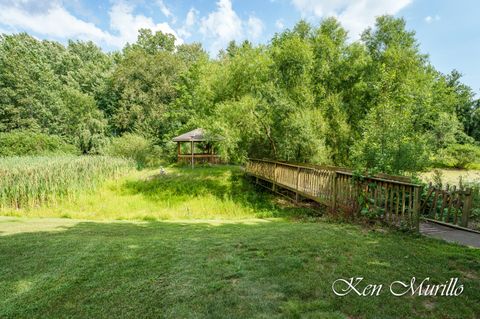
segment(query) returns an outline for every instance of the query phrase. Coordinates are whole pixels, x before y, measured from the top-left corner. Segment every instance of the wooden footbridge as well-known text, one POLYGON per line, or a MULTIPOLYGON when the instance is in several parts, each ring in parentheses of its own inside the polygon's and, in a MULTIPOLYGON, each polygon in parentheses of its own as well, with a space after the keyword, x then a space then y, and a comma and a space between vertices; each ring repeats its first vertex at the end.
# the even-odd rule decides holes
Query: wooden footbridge
POLYGON ((283 195, 285 190, 293 195, 296 201, 303 197, 317 202, 328 207, 330 214, 341 215, 354 219, 365 215, 381 220, 386 223, 398 227, 407 228, 431 237, 437 237, 445 240, 480 248, 480 231, 467 228, 473 199, 472 189, 461 187, 449 187, 445 188, 429 185, 422 201, 422 185, 411 183, 408 178, 381 174, 374 176, 358 176, 348 169, 336 167, 288 163, 268 160, 250 159, 246 166, 246 173, 254 177, 257 183, 283 195))
POLYGON ((382 175, 372 176, 358 176, 349 170, 335 167, 288 163, 268 160, 250 159, 246 166, 246 173, 254 177, 258 183, 262 183, 273 191, 278 192, 280 188, 288 190, 294 194, 297 201, 301 197, 313 200, 328 207, 332 214, 343 214, 348 217, 354 218, 364 215, 380 219, 389 224, 419 231, 421 186, 410 182, 403 177, 382 175))

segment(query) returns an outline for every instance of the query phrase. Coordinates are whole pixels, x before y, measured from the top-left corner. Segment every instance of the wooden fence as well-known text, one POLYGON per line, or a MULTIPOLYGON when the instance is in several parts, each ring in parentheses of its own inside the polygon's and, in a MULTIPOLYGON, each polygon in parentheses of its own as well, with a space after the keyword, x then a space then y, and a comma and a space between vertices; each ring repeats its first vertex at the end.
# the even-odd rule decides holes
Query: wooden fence
POLYGON ((363 214, 380 219, 391 225, 418 230, 419 226, 419 218, 421 186, 404 181, 404 178, 384 175, 372 177, 357 176, 346 169, 339 170, 334 167, 297 164, 256 159, 250 159, 246 166, 246 173, 257 178, 271 183, 272 190, 276 192, 278 187, 293 191, 296 201, 301 197, 310 199, 327 206, 334 215, 342 213, 351 218, 355 218, 363 214))
POLYGON ((446 187, 441 187, 435 186, 430 183, 426 196, 421 207, 421 212, 424 218, 429 220, 467 227, 468 225, 472 204, 473 196, 472 189, 470 188, 459 187, 446 185, 446 187))

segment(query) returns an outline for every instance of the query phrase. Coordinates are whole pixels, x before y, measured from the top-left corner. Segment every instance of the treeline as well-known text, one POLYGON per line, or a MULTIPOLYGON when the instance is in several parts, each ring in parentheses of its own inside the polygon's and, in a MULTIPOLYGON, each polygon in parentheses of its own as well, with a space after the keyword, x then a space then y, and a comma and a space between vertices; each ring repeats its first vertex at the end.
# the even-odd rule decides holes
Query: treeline
MULTIPOLYGON (((267 45, 253 45, 246 41, 240 44, 233 42, 213 60, 198 43, 175 46, 173 36, 140 29, 137 42, 126 46, 121 52, 105 53, 91 42, 69 41, 66 46, 50 41, 40 41, 26 34, 3 35, 0 39, 0 154, 10 155, 15 144, 24 134, 23 149, 29 149, 26 139, 41 140, 52 149, 50 138, 59 139, 84 154, 118 153, 124 155, 131 153, 147 164, 150 157, 174 159, 175 149, 171 137, 200 126, 224 137, 220 147, 223 156, 231 161, 240 162, 248 156, 294 161, 343 165, 392 173, 414 171, 430 166, 462 167, 479 161, 480 121, 480 103, 471 88, 461 83, 459 73, 442 74, 430 64, 427 56, 421 53, 414 32, 406 30, 404 20, 385 16, 378 18, 374 28, 366 30, 358 42, 347 41, 347 33, 334 18, 325 19, 317 27, 301 21, 292 29, 275 35, 267 45)), ((68 149, 58 141, 61 149, 68 149)))

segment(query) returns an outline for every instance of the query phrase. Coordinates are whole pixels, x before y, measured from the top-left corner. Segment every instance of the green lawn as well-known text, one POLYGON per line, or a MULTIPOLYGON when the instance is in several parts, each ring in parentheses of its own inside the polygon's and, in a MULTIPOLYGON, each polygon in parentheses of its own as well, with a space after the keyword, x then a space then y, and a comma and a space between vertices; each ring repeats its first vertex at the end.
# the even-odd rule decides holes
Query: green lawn
POLYGON ((186 222, 99 222, 63 219, 23 219, 4 216, 0 226, 0 318, 96 318, 115 317, 138 318, 244 318, 296 317, 327 318, 478 318, 480 314, 480 251, 404 234, 367 231, 357 226, 328 223, 305 223, 274 220, 250 220, 232 223, 194 221, 186 222), (436 282, 442 282, 452 277, 458 277, 465 288, 464 293, 458 297, 394 297, 387 293, 374 297, 345 296, 336 298, 330 287, 334 279, 362 275, 369 283, 388 284, 396 279, 408 281, 411 276, 421 278, 430 277, 436 282))
POLYGON ((49 208, 41 207, 32 210, 3 212, 14 216, 0 217, 0 318, 269 318, 273 317, 346 318, 480 318, 480 250, 455 245, 404 233, 329 222, 322 219, 307 223, 307 211, 287 205, 267 193, 256 190, 253 185, 244 179, 238 167, 225 166, 192 170, 187 168, 169 168, 167 176, 157 176, 159 171, 142 171, 116 181, 110 181, 93 194, 86 194, 75 201, 59 203, 49 208), (437 285, 457 276, 465 291, 459 297, 393 297, 388 290, 388 285, 395 280, 409 281, 412 276, 423 279, 429 276, 437 285), (363 297, 353 295, 336 297, 330 287, 337 278, 364 277, 366 283, 385 285, 381 296, 363 297))

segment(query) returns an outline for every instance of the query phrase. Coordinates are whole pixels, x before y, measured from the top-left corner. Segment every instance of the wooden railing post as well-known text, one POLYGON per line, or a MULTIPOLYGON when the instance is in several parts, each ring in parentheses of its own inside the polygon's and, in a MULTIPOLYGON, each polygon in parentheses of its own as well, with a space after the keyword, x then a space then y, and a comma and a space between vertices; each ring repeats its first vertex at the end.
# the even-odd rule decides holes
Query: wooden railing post
POLYGON ((335 213, 337 209, 337 180, 338 176, 337 172, 334 172, 333 179, 332 199, 331 210, 332 208, 332 213, 335 213))
POLYGON ((296 180, 296 186, 295 191, 296 189, 295 196, 295 201, 298 202, 299 196, 299 178, 300 168, 298 165, 297 169, 296 180))
POLYGON ((415 228, 417 232, 419 232, 420 214, 419 207, 420 209, 420 191, 421 187, 415 187, 414 190, 414 196, 413 201, 414 199, 413 208, 413 214, 415 222, 415 228))
POLYGON ((468 225, 469 217, 472 205, 472 191, 470 188, 466 190, 464 206, 463 208, 462 215, 461 226, 463 227, 467 227, 468 225))
POLYGON ((277 176, 277 163, 274 163, 274 169, 273 180, 272 189, 275 193, 276 192, 276 188, 277 176))

